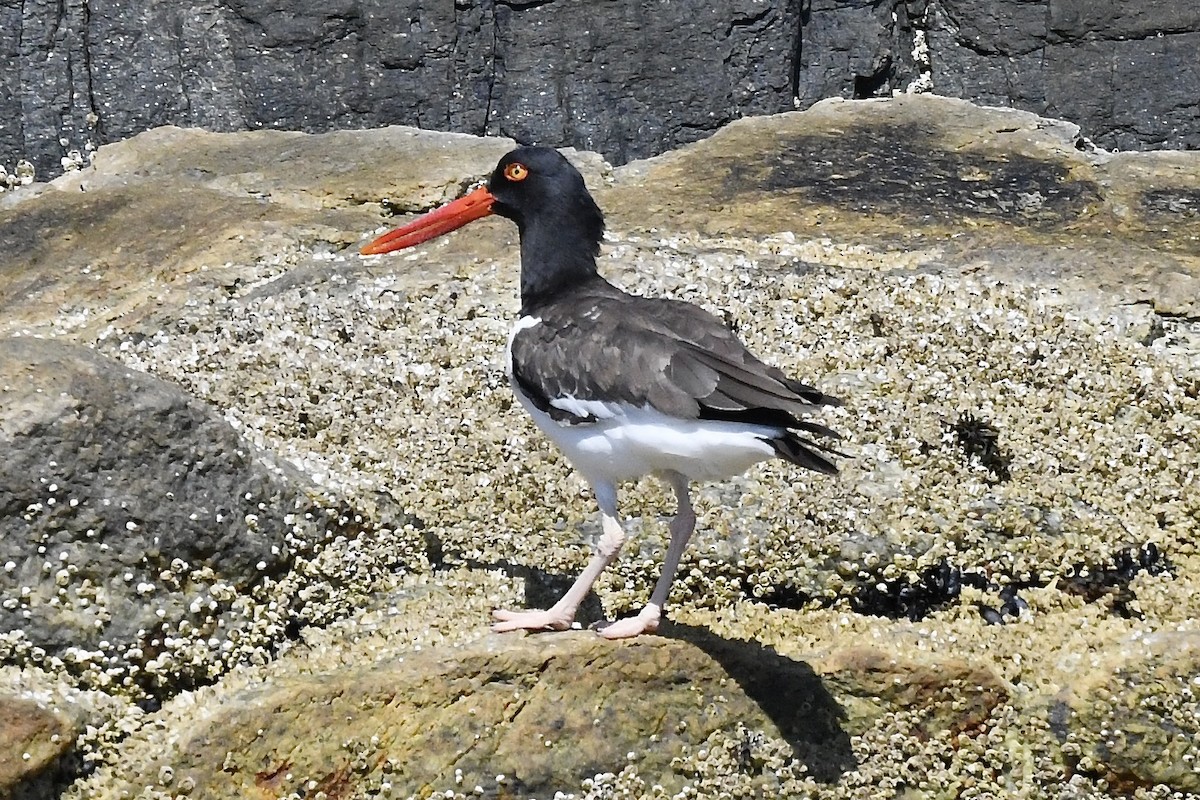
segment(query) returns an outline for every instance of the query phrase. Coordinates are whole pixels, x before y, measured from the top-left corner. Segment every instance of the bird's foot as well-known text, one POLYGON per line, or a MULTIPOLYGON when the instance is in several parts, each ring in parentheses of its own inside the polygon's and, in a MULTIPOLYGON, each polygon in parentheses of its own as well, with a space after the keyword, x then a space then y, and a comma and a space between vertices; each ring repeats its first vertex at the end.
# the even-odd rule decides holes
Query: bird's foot
POLYGON ((654 633, 658 628, 662 611, 655 604, 648 604, 638 615, 626 618, 609 623, 601 623, 596 629, 598 634, 609 639, 631 638, 646 633, 654 633))
POLYGON ((544 610, 534 610, 516 611, 497 609, 493 611, 493 616, 496 621, 492 626, 492 630, 498 632, 505 632, 517 630, 555 630, 559 631, 571 628, 574 620, 574 612, 555 608, 544 610))

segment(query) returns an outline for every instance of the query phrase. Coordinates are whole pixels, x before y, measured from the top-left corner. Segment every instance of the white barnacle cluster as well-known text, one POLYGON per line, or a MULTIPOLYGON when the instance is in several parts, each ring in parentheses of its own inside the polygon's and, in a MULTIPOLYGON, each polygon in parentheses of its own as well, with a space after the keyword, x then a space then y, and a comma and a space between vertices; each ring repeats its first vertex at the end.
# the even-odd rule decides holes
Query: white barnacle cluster
MULTIPOLYGON (((1053 291, 930 274, 778 265, 808 244, 770 242, 773 274, 766 276, 756 256, 679 236, 673 241, 613 245, 602 268, 633 291, 682 297, 724 315, 761 357, 847 401, 843 408, 823 410, 819 418, 845 435, 841 477, 831 480, 767 464, 737 481, 699 490, 702 524, 682 567, 676 598, 718 606, 736 596, 746 576, 753 587, 787 585, 813 596, 836 596, 846 582, 877 568, 903 573, 951 556, 1006 575, 1033 577, 1050 573, 1107 541, 1115 525, 1131 539, 1172 544, 1196 512, 1196 402, 1185 358, 1140 342, 1147 313, 1088 317, 1053 291), (1012 477, 1002 482, 956 441, 952 425, 966 414, 987 420, 997 431, 1012 477)), ((338 277, 250 297, 216 299, 190 308, 186 334, 150 337, 119 350, 122 359, 185 385, 223 408, 249 439, 300 466, 330 488, 372 508, 377 492, 387 492, 463 558, 510 559, 569 574, 587 558, 578 532, 591 530, 585 485, 534 432, 512 400, 500 361, 514 309, 512 268, 500 265, 432 282, 391 275, 346 282, 338 277)), ((647 591, 658 554, 654 543, 638 558, 633 543, 628 557, 605 580, 606 602, 623 606, 647 591)), ((629 515, 644 517, 651 533, 670 504, 653 488, 629 497, 629 515)), ((409 535, 392 541, 409 557, 423 548, 409 535)), ((351 565, 366 556, 363 547, 343 551, 351 565)))
POLYGON ((35 169, 32 163, 26 160, 19 160, 11 171, 3 165, 0 165, 0 192, 13 189, 22 186, 27 186, 33 183, 35 179, 35 169))
MULTIPOLYGON (((946 559, 1010 580, 1045 580, 1119 542, 1154 542, 1167 553, 1194 553, 1194 521, 1200 517, 1200 373, 1183 324, 1165 320, 1166 336, 1146 337, 1151 311, 1087 312, 1052 290, 919 271, 924 254, 883 255, 820 242, 769 241, 759 255, 744 246, 676 236, 670 241, 615 241, 606 250, 601 270, 631 291, 689 299, 724 317, 757 354, 846 403, 819 412, 818 419, 843 433, 841 475, 832 479, 768 462, 736 480, 699 488, 694 502, 701 521, 678 574, 668 616, 794 653, 848 636, 882 636, 844 603, 848 588, 864 580, 898 580, 946 559), (1008 478, 963 448, 953 426, 966 415, 986 421, 997 430, 1008 478), (822 606, 803 613, 767 605, 783 587, 822 606)), ((178 325, 142 339, 114 328, 100 345, 128 364, 177 382, 220 407, 245 438, 298 467, 364 517, 332 535, 302 513, 289 514, 293 569, 245 590, 196 574, 190 621, 172 632, 152 669, 191 664, 221 674, 230 664, 265 663, 287 620, 278 598, 298 596, 313 627, 302 634, 314 660, 335 658, 332 637, 386 629, 397 652, 454 640, 520 593, 519 583, 493 571, 458 566, 510 563, 564 575, 581 569, 598 526, 586 485, 540 437, 512 398, 502 362, 508 328, 516 316, 515 263, 424 277, 316 272, 289 286, 195 299, 178 325), (431 541, 444 549, 450 566, 434 572, 426 556, 431 541)), ((639 775, 636 760, 563 791, 563 797, 892 797, 903 791, 898 774, 928 795, 1037 797, 1034 787, 1071 788, 1072 777, 1052 773, 1058 746, 1042 723, 1001 704, 978 731, 923 733, 920 712, 895 712, 849 741, 857 763, 832 789, 809 775, 781 741, 727 731, 678 757, 684 788, 670 792, 639 775), (1037 774, 1008 784, 1013 729, 1031 734, 1024 751, 1037 774)), ((1038 672, 1048 646, 1088 652, 1085 633, 1041 626, 1054 610, 1071 609, 1082 631, 1129 631, 1049 585, 1026 593, 1033 613, 1002 629, 983 629, 966 605, 942 610, 927 624, 896 623, 912 650, 988 652, 1006 679, 1045 693, 1054 690, 1038 672)), ((596 586, 608 612, 645 603, 661 564, 668 495, 650 481, 623 496, 631 537, 621 558, 596 586)), ((1179 602, 1166 577, 1145 576, 1135 588, 1148 618, 1179 602)), ((1159 713, 1186 722, 1198 688, 1177 675, 1159 713)), ((168 589, 190 568, 138 578, 168 589)), ((444 796, 475 797, 494 789, 462 783, 444 796)), ((378 794, 401 796, 400 780, 382 773, 378 794)), ((277 275, 279 264, 245 265, 250 277, 277 275)), ((350 748, 352 761, 375 757, 361 741, 350 748)), ((50 552, 38 561, 67 570, 50 552)))

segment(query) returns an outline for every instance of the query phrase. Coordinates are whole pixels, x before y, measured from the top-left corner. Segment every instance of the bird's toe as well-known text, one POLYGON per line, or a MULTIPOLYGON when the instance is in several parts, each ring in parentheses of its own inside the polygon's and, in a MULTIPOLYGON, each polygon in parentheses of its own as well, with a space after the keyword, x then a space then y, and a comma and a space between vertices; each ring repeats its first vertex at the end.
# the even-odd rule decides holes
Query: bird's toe
POLYGON ((659 627, 659 615, 644 613, 609 623, 604 623, 596 627, 596 632, 605 638, 612 639, 632 638, 645 633, 654 633, 659 627))
POLYGON ((567 630, 572 626, 573 616, 568 616, 552 609, 546 610, 537 610, 515 611, 498 609, 493 612, 493 616, 496 621, 492 626, 492 630, 498 632, 506 632, 518 630, 567 630))

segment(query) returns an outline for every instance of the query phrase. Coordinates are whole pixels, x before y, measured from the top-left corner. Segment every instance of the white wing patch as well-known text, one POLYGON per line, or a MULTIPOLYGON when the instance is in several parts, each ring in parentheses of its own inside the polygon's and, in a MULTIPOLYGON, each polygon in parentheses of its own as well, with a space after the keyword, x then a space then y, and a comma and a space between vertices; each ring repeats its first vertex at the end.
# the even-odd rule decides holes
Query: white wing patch
POLYGON ((534 327, 542 322, 541 318, 527 315, 519 318, 514 324, 509 336, 509 344, 510 350, 513 340, 519 332, 534 327))
POLYGON ((597 420, 606 420, 624 414, 628 407, 623 404, 593 400, 581 400, 569 395, 564 397, 551 399, 549 405, 582 419, 591 418, 597 420))

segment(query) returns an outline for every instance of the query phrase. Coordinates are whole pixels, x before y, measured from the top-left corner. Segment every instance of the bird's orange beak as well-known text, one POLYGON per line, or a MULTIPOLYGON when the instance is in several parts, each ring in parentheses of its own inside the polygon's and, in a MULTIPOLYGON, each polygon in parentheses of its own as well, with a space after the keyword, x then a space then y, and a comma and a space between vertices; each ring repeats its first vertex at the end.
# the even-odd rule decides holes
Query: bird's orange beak
POLYGON ((485 185, 462 197, 423 215, 405 225, 381 235, 360 250, 362 255, 377 255, 417 245, 466 225, 470 222, 492 214, 495 198, 485 185))

